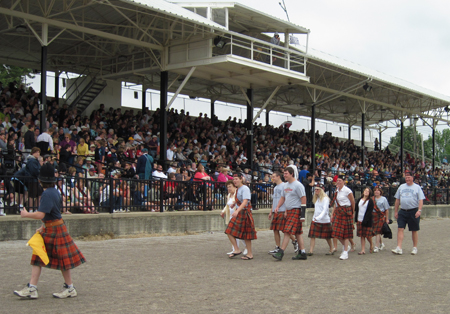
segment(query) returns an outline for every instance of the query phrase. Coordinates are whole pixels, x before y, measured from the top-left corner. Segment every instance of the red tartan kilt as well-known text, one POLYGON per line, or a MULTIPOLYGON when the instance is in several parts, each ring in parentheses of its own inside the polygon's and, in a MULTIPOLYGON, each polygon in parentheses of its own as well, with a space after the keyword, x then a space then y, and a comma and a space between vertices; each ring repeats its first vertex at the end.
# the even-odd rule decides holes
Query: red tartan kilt
POLYGON ((382 234, 381 229, 382 231, 382 227, 385 221, 385 214, 377 211, 373 213, 373 235, 382 234))
POLYGON ((357 221, 357 236, 360 237, 366 237, 364 238, 372 237, 373 235, 373 229, 372 227, 368 227, 362 226, 362 222, 357 221))
MULTIPOLYGON (((45 265, 37 255, 32 255, 31 265, 45 267, 60 270, 69 270, 80 265, 86 261, 82 253, 81 253, 68 232, 65 223, 60 225, 51 227, 46 227, 41 235, 43 238, 49 259, 49 264, 45 265)), ((51 220, 46 222, 52 222, 57 220, 51 220)))
POLYGON ((257 239, 256 231, 254 225, 254 221, 250 209, 242 209, 236 217, 231 219, 225 231, 225 233, 230 235, 238 239, 247 240, 252 240, 257 239))
POLYGON ((351 206, 345 207, 340 209, 338 208, 335 209, 334 212, 335 213, 332 226, 332 238, 343 239, 353 239, 353 228, 354 230, 353 222, 353 218, 351 206), (343 209, 346 213, 340 213, 343 209))
POLYGON ((310 227, 308 235, 309 238, 313 238, 330 239, 332 234, 332 230, 331 223, 319 223, 312 221, 310 227))
POLYGON ((300 213, 301 209, 295 209, 295 208, 290 210, 286 210, 287 215, 285 221, 283 232, 289 234, 294 235, 301 234, 303 233, 302 228, 302 223, 300 220, 300 213))
POLYGON ((278 212, 277 214, 273 213, 272 221, 271 223, 270 230, 281 231, 285 230, 284 229, 286 219, 285 221, 284 217, 284 212, 278 212))

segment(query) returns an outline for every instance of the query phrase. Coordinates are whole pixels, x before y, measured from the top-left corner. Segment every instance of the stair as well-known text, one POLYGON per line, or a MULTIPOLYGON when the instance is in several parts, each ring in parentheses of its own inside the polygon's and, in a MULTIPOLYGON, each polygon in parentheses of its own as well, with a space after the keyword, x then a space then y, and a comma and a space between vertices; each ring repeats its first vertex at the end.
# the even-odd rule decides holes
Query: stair
POLYGON ((107 85, 106 81, 93 78, 78 95, 72 103, 71 105, 71 109, 76 108, 78 113, 82 114, 86 109, 93 101, 102 91, 107 85))

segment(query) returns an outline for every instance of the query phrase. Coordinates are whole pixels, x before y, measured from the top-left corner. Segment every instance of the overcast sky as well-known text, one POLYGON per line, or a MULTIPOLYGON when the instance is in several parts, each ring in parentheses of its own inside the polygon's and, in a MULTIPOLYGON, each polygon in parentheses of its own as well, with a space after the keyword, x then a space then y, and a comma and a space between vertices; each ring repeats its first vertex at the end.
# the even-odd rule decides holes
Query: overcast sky
MULTIPOLYGON (((415 0, 396 0, 392 1, 382 0, 377 1, 347 0, 340 1, 332 0, 284 0, 292 23, 311 29, 309 41, 310 47, 362 65, 366 67, 386 73, 441 93, 445 95, 450 95, 449 89, 450 85, 449 65, 450 47, 450 1, 438 0, 419 1, 415 0)), ((286 15, 280 6, 278 0, 239 0, 238 2, 279 18, 286 19, 286 15)))

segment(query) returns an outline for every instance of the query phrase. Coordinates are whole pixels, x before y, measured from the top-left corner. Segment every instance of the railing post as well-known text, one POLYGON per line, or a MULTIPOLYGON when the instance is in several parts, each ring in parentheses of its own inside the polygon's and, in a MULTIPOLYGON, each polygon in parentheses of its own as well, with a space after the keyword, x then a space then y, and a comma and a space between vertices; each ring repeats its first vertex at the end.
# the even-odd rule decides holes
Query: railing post
POLYGON ((207 190, 206 183, 204 182, 202 182, 203 198, 202 196, 203 207, 203 211, 206 211, 207 209, 207 190))
POLYGON ((163 185, 163 181, 161 178, 158 183, 160 187, 160 212, 164 212, 164 194, 163 185))
POLYGON ((114 193, 113 184, 114 183, 113 180, 114 180, 113 177, 110 176, 109 180, 110 192, 109 210, 110 214, 112 214, 114 209, 113 202, 114 193))
POLYGON ((254 58, 254 53, 253 49, 254 51, 253 41, 251 41, 251 52, 250 50, 251 54, 251 59, 253 62, 254 58))

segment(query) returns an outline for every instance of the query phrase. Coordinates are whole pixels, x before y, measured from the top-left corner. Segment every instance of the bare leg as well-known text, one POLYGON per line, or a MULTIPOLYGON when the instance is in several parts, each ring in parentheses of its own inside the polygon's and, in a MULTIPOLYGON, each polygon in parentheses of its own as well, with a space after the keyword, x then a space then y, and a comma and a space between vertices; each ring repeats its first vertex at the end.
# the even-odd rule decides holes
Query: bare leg
POLYGON ((379 248, 381 245, 381 235, 377 234, 379 235, 376 235, 376 241, 375 246, 379 248))
POLYGON ((372 237, 368 237, 367 239, 369 243, 370 247, 369 246, 370 253, 373 253, 373 244, 372 237))
POLYGON ((365 253, 365 237, 362 237, 360 238, 361 242, 361 251, 358 253, 362 254, 365 253))
POLYGON ((32 269, 30 281, 30 285, 32 285, 37 286, 39 278, 41 273, 41 269, 43 269, 39 266, 32 265, 32 269))
POLYGON ((349 243, 349 239, 339 239, 339 240, 344 247, 344 251, 347 251, 349 243))
POLYGON ((289 243, 290 237, 290 235, 286 233, 284 233, 284 236, 283 241, 281 247, 281 248, 283 251, 286 250, 287 247, 289 243))
POLYGON ((397 240, 397 245, 400 249, 402 248, 402 244, 404 236, 404 228, 400 228, 398 229, 397 240))
POLYGON ((304 243, 303 239, 302 234, 299 234, 297 235, 296 236, 298 242, 300 252, 301 251, 305 249, 304 243))
POLYGON ((333 238, 333 244, 334 250, 337 250, 338 239, 337 238, 333 238))
POLYGON ((327 238, 326 240, 329 246, 330 251, 331 253, 333 249, 333 245, 332 242, 330 238, 327 238))
POLYGON ((234 249, 233 253, 240 253, 240 251, 236 241, 236 240, 237 239, 232 236, 228 234, 227 235, 234 249))
POLYGON ((313 253, 315 245, 315 238, 311 238, 310 241, 310 248, 309 253, 313 253))
POLYGON ((416 247, 417 249, 418 241, 418 231, 412 231, 412 235, 413 247, 416 247))
POLYGON ((280 247, 281 238, 280 236, 280 232, 278 230, 274 230, 274 237, 276 245, 276 246, 280 247))
POLYGON ((65 282, 67 285, 71 285, 72 283, 71 273, 70 270, 63 270, 61 271, 64 278, 65 282))
POLYGON ((247 249, 248 252, 246 256, 250 258, 253 258, 251 243, 251 240, 245 240, 245 242, 247 249))

